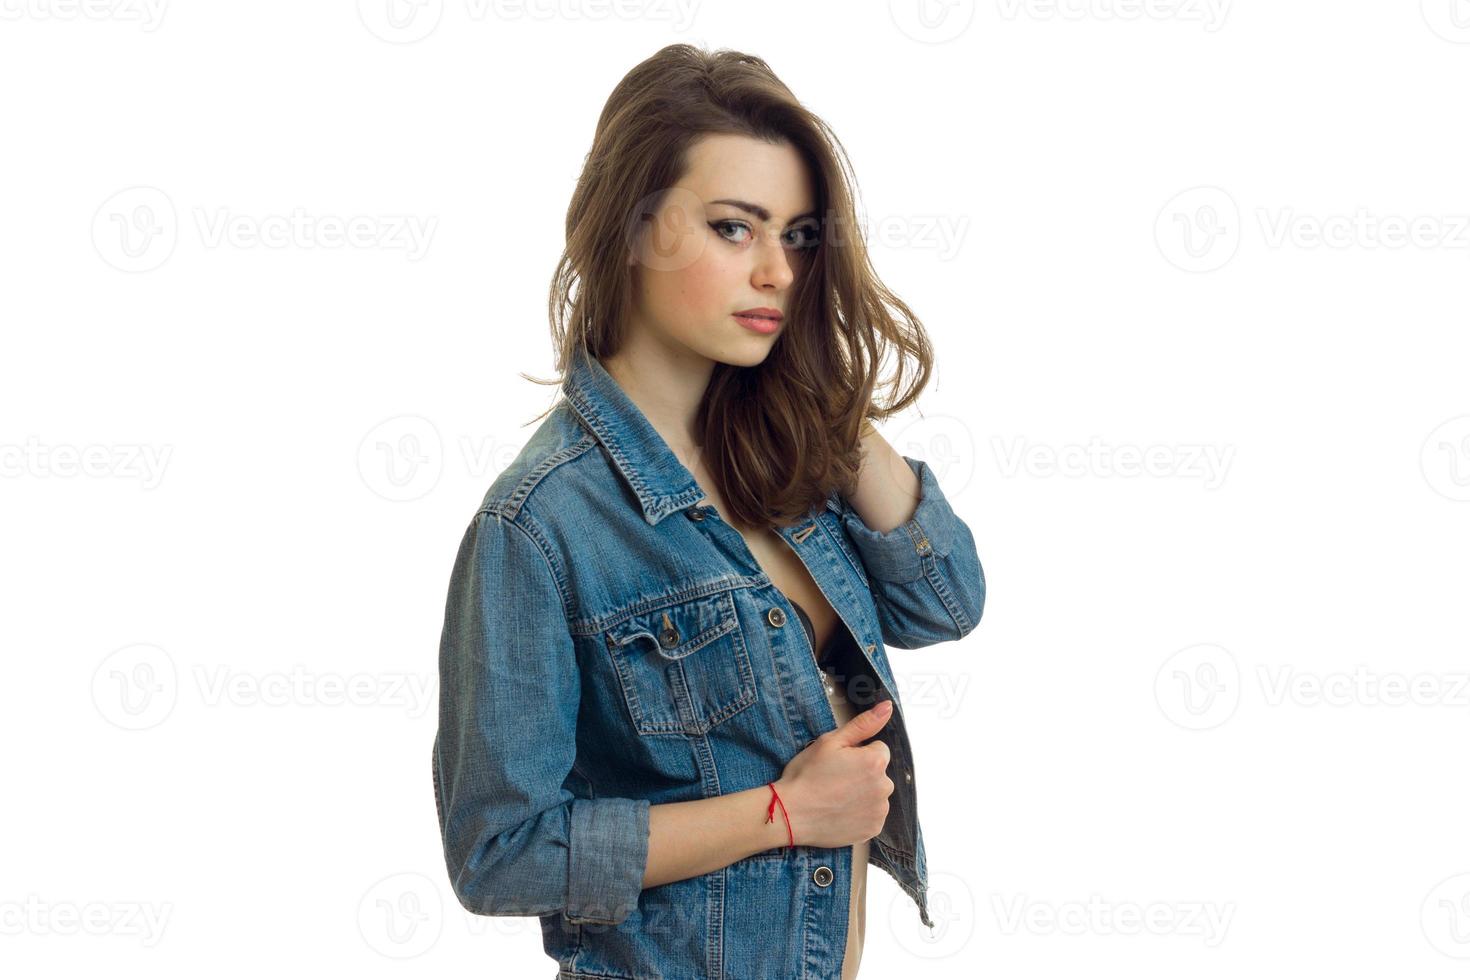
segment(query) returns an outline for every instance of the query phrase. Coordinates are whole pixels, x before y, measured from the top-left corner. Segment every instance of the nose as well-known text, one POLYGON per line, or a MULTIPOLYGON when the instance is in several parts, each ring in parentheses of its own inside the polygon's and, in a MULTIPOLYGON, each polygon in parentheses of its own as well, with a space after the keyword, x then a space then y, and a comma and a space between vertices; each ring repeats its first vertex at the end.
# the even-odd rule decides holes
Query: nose
POLYGON ((780 290, 788 288, 794 280, 794 274, 788 250, 784 247, 779 233, 770 233, 761 236, 755 248, 756 262, 752 277, 753 285, 759 289, 774 288, 780 290))

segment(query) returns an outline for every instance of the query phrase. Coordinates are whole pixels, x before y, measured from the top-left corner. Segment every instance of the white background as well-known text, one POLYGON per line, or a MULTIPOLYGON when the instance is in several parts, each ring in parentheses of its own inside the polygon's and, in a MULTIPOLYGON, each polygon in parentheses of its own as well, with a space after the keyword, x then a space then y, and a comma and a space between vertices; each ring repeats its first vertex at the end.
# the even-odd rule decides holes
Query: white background
POLYGON ((938 365, 918 415, 883 428, 897 449, 928 460, 975 537, 990 587, 983 623, 962 642, 891 655, 913 729, 936 934, 882 872, 872 872, 863 977, 1463 976, 1470 953, 1470 853, 1465 830, 1470 424, 1465 96, 1470 75, 1470 2, 1116 0, 576 5, 430 2, 395 29, 382 3, 95 3, 2 0, 0 37, 4 382, 0 386, 0 580, 7 650, 0 716, 10 777, 0 849, 0 957, 9 976, 236 977, 328 969, 356 976, 551 976, 536 920, 476 918, 458 907, 445 874, 430 782, 438 638, 450 566, 467 520, 555 393, 517 375, 553 376, 545 304, 567 202, 604 99, 631 66, 674 40, 757 53, 836 131, 855 161, 876 269, 926 324, 938 365), (363 238, 329 246, 330 223, 358 218, 363 238))

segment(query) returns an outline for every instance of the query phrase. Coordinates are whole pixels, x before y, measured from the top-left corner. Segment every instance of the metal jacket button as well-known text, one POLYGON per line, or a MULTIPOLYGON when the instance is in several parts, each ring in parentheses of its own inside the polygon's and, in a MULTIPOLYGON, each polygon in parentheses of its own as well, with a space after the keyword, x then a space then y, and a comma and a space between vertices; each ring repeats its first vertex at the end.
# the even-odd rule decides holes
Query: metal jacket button
POLYGON ((694 507, 689 512, 690 518, 695 521, 700 521, 704 520, 706 515, 704 509, 700 507, 694 507))
POLYGON ((830 885, 833 879, 833 874, 832 869, 824 865, 816 868, 813 873, 813 881, 820 887, 824 888, 830 885))
POLYGON ((772 607, 767 614, 768 622, 773 626, 778 628, 784 626, 786 619, 786 615, 780 607, 772 607))
POLYGON ((663 614, 663 628, 660 633, 659 637, 659 641, 662 646, 666 648, 671 648, 678 645, 680 641, 680 635, 677 629, 673 625, 667 613, 663 614))

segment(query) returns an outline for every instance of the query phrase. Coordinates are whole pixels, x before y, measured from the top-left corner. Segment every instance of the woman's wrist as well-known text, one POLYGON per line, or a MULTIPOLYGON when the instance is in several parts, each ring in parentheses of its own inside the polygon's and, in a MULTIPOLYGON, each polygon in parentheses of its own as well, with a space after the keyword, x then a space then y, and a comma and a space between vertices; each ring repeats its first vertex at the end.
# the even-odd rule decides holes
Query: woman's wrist
POLYGON ((766 828, 770 833, 771 847, 799 845, 801 840, 793 807, 795 793, 790 780, 783 777, 776 780, 765 788, 766 797, 768 801, 767 812, 772 824, 766 828), (772 785, 776 791, 773 795, 772 785))

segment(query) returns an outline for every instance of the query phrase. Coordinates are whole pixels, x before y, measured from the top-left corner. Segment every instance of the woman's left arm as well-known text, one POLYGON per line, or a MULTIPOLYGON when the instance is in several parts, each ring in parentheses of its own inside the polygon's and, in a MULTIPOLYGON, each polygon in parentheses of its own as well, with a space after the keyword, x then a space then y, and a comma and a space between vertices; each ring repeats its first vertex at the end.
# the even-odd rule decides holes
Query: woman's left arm
POLYGON ((954 512, 927 463, 901 455, 866 421, 860 437, 863 459, 855 492, 844 500, 843 522, 866 567, 886 646, 910 649, 962 638, 974 629, 982 615, 986 590, 984 574, 970 529, 954 512))

